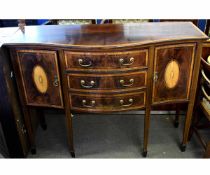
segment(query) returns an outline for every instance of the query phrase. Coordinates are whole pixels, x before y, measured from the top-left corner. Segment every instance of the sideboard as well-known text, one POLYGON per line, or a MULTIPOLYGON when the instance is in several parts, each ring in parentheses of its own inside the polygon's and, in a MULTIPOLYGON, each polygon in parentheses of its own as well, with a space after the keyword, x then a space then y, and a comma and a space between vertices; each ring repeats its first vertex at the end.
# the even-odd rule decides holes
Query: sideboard
POLYGON ((40 108, 44 107, 64 109, 65 111, 69 147, 71 155, 75 157, 73 140, 72 117, 73 113, 107 113, 120 112, 134 110, 145 110, 144 129, 143 156, 147 157, 147 151, 150 120, 150 112, 152 108, 160 104, 168 104, 187 103, 187 109, 182 141, 180 147, 183 152, 186 147, 195 99, 202 47, 202 42, 209 38, 203 33, 193 24, 189 22, 162 22, 158 23, 125 24, 123 25, 117 24, 91 25, 51 26, 34 26, 26 27, 24 31, 13 28, 3 29, 9 31, 14 29, 15 32, 8 36, 3 38, 1 42, 1 47, 8 51, 9 55, 3 58, 11 61, 14 76, 16 81, 22 111, 31 147, 35 150, 35 133, 32 127, 30 107, 40 108))

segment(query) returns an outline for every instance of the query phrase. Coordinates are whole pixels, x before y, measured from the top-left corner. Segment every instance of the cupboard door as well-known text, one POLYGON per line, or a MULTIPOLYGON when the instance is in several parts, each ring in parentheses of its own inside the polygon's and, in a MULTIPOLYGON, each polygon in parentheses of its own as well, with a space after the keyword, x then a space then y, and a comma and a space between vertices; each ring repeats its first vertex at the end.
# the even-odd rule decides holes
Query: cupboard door
POLYGON ((154 72, 153 96, 153 103, 167 102, 174 101, 184 101, 188 100, 192 75, 193 65, 194 58, 195 44, 180 44, 178 45, 162 46, 158 47, 155 49, 154 72))
POLYGON ((36 106, 41 106, 61 108, 63 107, 63 104, 60 84, 60 80, 58 68, 57 55, 56 51, 33 50, 17 50, 17 59, 20 72, 20 76, 22 81, 22 84, 24 89, 25 97, 27 105, 36 106))

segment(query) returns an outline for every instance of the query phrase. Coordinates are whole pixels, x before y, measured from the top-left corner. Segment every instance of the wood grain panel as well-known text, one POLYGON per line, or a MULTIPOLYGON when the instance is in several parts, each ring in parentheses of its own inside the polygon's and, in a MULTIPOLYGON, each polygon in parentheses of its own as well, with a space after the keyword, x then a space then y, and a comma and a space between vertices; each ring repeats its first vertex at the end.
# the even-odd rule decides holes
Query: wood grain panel
POLYGON ((147 74, 145 70, 141 72, 124 73, 108 74, 69 74, 68 77, 68 81, 70 90, 85 91, 91 92, 94 91, 101 91, 99 92, 105 91, 109 91, 118 90, 116 91, 122 90, 126 90, 146 88, 146 78, 147 74))
POLYGON ((0 40, 4 43, 8 45, 20 45, 22 44, 33 43, 33 45, 46 45, 66 47, 70 47, 74 49, 95 48, 110 48, 118 48, 128 46, 128 47, 136 45, 140 46, 141 45, 168 42, 166 41, 194 40, 207 39, 207 36, 199 30, 196 26, 189 22, 164 22, 156 23, 151 22, 147 23, 125 24, 112 24, 90 25, 64 25, 30 26, 26 26, 24 35, 20 30, 18 32, 16 28, 12 28, 6 29, 12 34, 5 38, 5 29, 0 29, 0 40), (31 37, 34 33, 35 37, 31 37))
POLYGON ((94 95, 88 95, 72 93, 70 94, 71 102, 71 109, 75 111, 86 112, 110 112, 123 111, 144 108, 145 104, 145 93, 143 90, 142 92, 134 93, 129 93, 117 95, 104 95, 100 94, 94 95))
POLYGON ((127 70, 132 68, 133 69, 140 69, 147 68, 148 54, 148 50, 141 50, 137 51, 117 52, 102 52, 104 53, 97 52, 79 52, 65 51, 65 55, 66 67, 67 70, 88 71, 88 70, 95 71, 97 70, 104 71, 116 69, 120 69, 127 70))
POLYGON ((193 67, 195 44, 179 44, 181 45, 177 45, 161 46, 156 48, 155 51, 154 76, 153 97, 153 103, 176 101, 184 100, 188 100, 189 96, 190 86, 191 82, 191 78, 193 67), (172 61, 176 61, 179 67, 179 76, 177 84, 172 88, 168 88, 165 81, 165 72, 166 66, 172 61))
POLYGON ((55 85, 55 77, 59 83, 59 80, 60 82, 58 67, 57 59, 57 55, 55 51, 32 50, 17 50, 17 58, 21 75, 22 82, 24 89, 25 96, 27 105, 38 106, 45 106, 61 108, 63 107, 62 95, 61 92, 60 85, 55 85), (45 72, 48 84, 48 88, 47 88, 46 92, 43 93, 38 90, 36 85, 33 80, 33 71, 35 66, 40 66, 45 72))

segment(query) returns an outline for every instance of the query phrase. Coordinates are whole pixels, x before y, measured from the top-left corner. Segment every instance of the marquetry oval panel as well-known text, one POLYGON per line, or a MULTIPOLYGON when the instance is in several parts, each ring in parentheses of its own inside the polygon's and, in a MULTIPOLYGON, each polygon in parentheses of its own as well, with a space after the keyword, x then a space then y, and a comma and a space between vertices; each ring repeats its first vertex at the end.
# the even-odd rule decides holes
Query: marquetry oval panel
POLYGON ((37 89, 40 93, 46 93, 46 92, 48 88, 48 82, 47 75, 45 71, 41 66, 38 65, 34 67, 32 75, 34 82, 35 85, 37 89))
POLYGON ((169 45, 159 46, 155 48, 154 71, 157 75, 157 79, 154 79, 153 88, 153 97, 152 102, 153 104, 164 103, 173 103, 177 101, 185 101, 189 99, 190 90, 193 68, 194 60, 196 44, 192 43, 193 44, 183 44, 169 45))
POLYGON ((169 62, 166 67, 164 75, 164 79, 167 87, 171 89, 172 88, 173 88, 177 85, 179 77, 179 63, 178 65, 177 61, 173 60, 169 62))
POLYGON ((59 72, 58 60, 57 51, 49 50, 31 50, 17 49, 12 52, 16 58, 19 70, 16 74, 20 74, 20 79, 17 83, 23 88, 24 92, 26 104, 32 106, 50 107, 59 108, 63 108, 63 102, 61 90, 61 86, 57 83, 60 81, 59 72))

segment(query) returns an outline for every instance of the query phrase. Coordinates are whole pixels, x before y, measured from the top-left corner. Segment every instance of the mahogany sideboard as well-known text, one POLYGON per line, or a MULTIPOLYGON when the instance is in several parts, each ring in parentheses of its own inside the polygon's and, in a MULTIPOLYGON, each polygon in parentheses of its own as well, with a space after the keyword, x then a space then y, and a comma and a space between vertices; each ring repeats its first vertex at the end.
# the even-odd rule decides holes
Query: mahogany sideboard
POLYGON ((161 22, 158 23, 124 24, 82 25, 60 26, 32 26, 26 27, 24 33, 16 28, 5 28, 0 30, 12 34, 6 37, 1 37, 1 48, 6 50, 9 54, 3 58, 10 60, 12 65, 12 73, 15 79, 25 123, 30 145, 35 147, 35 133, 32 126, 30 107, 35 107, 39 108, 44 107, 65 109, 69 148, 72 156, 75 156, 74 150, 72 124, 72 114, 77 113, 108 113, 135 110, 145 110, 144 125, 143 157, 147 155, 147 150, 150 120, 150 112, 152 108, 160 104, 187 104, 187 110, 181 146, 181 150, 185 151, 189 132, 196 92, 202 46, 202 42, 209 38, 193 24, 189 22, 161 22))

